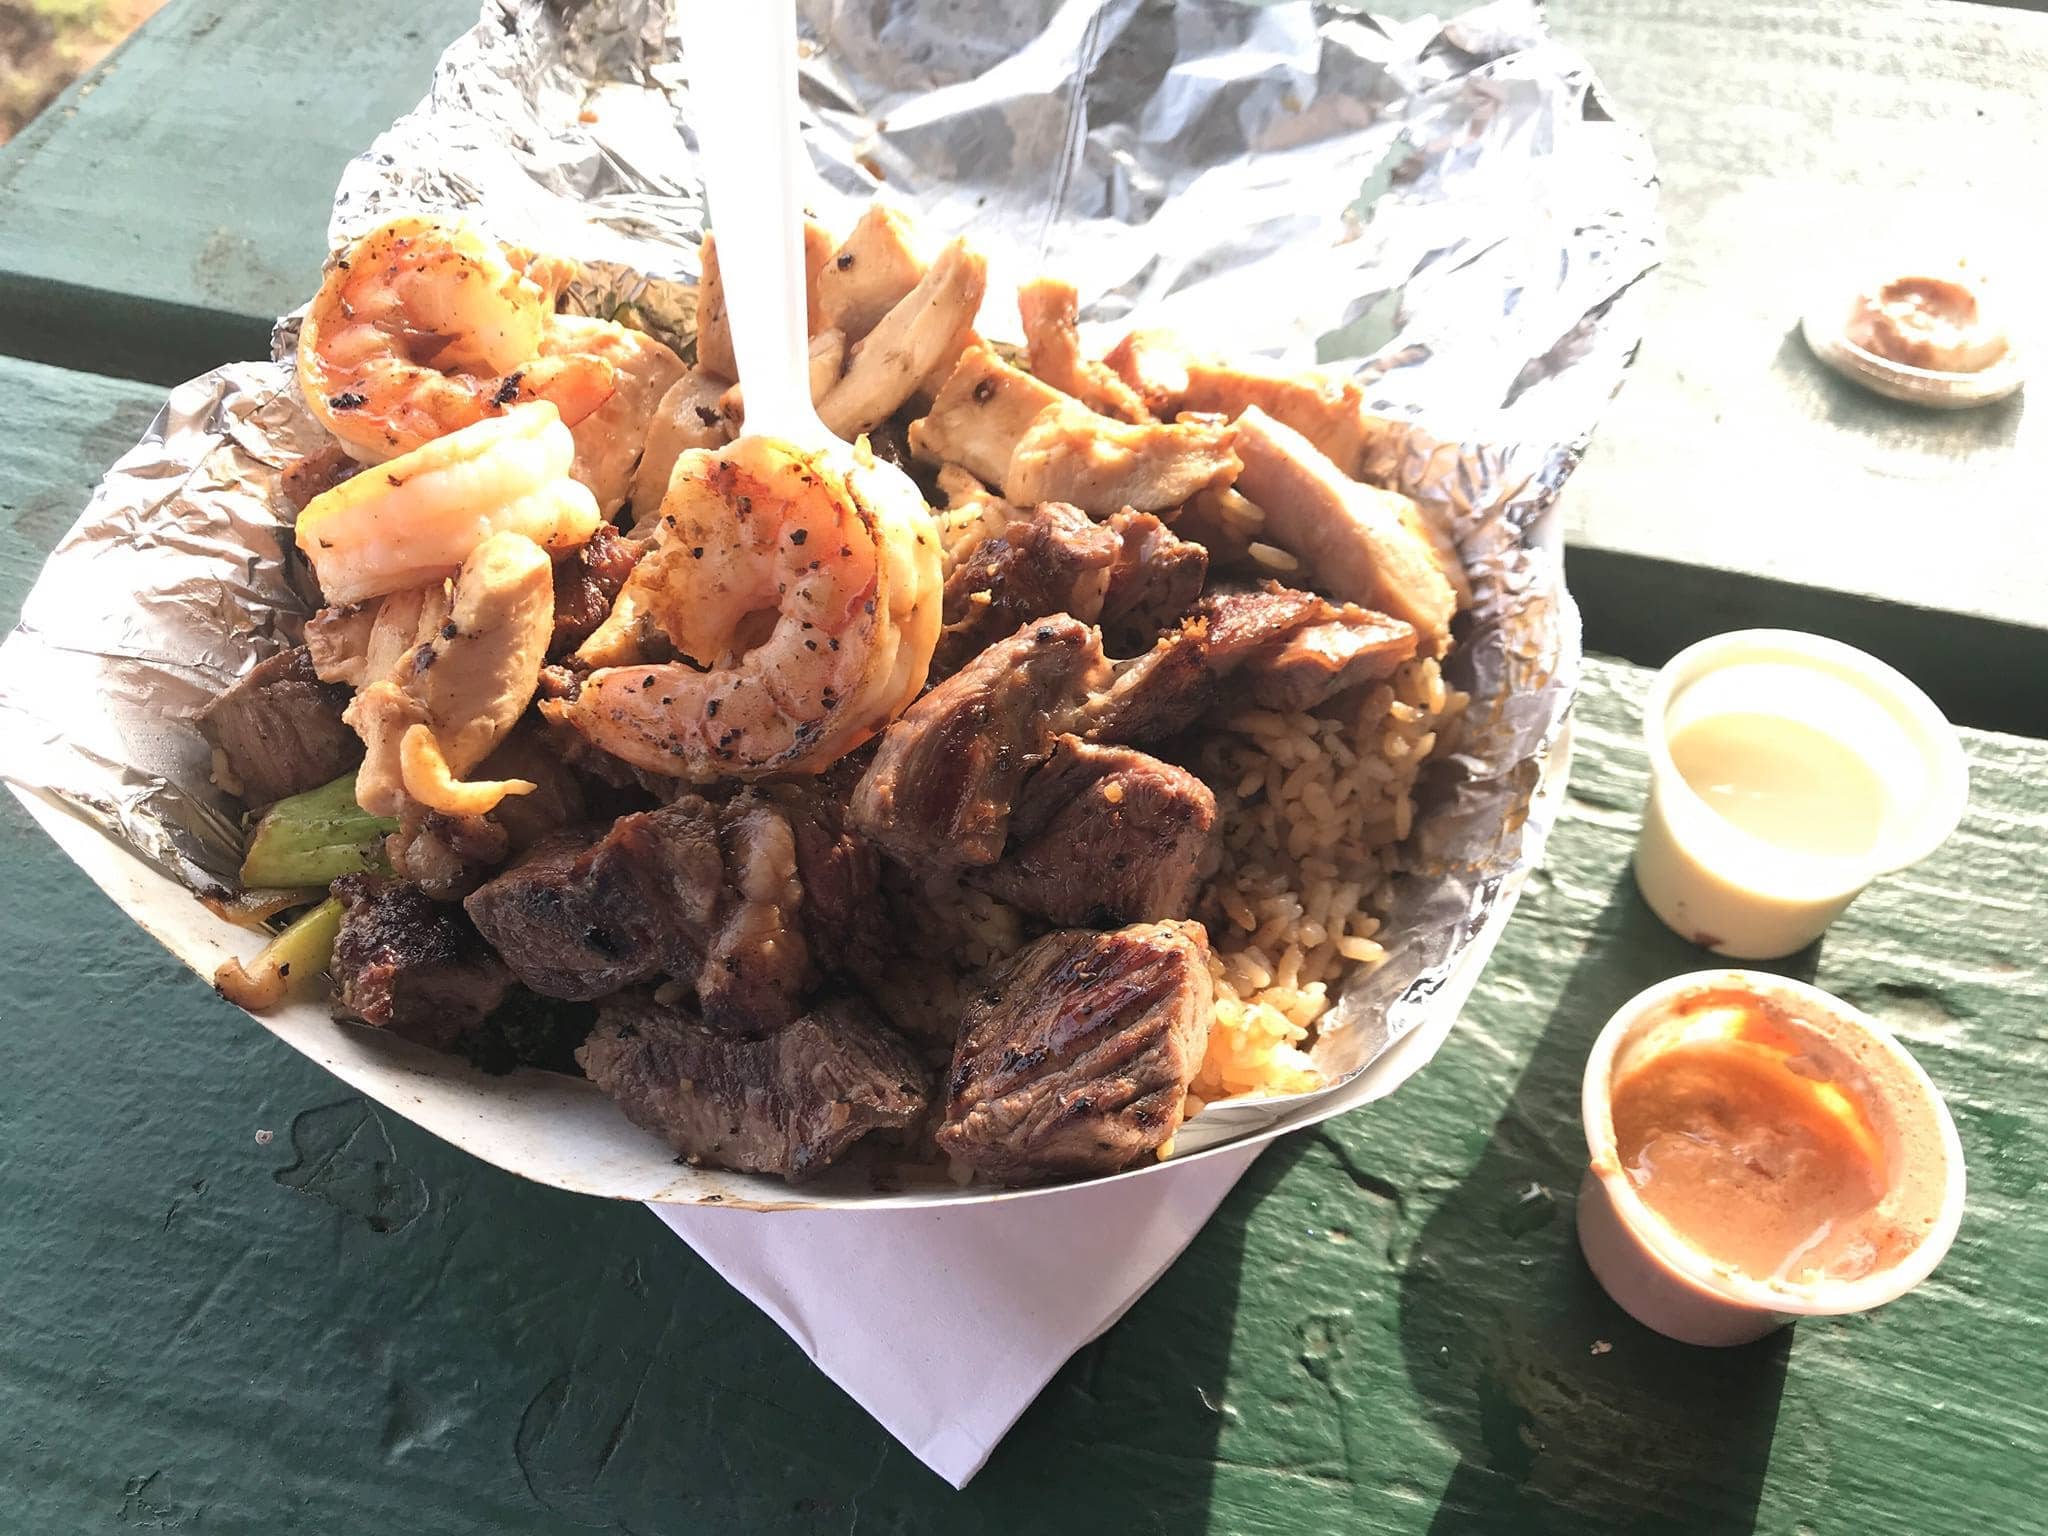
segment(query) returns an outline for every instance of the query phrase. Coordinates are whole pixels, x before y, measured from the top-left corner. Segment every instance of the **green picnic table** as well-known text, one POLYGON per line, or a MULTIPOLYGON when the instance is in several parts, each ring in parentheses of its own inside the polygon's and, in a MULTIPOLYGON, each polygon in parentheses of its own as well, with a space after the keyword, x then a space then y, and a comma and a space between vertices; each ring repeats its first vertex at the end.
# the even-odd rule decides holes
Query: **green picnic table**
MULTIPOLYGON (((1643 357, 1568 495, 1573 577, 1596 649, 1579 704, 1574 787, 1550 852, 1444 1052, 1392 1099, 1269 1148, 1174 1267, 1115 1328, 1070 1361, 964 1494, 927 1472, 647 1211, 537 1188, 481 1164, 369 1104, 246 1021, 126 921, 11 803, 0 809, 0 1529, 25 1532, 942 1531, 2026 1533, 2041 1530, 2048 1393, 2048 1232, 2037 1215, 2048 1168, 2048 742, 2048 601, 2033 490, 2048 471, 2048 432, 2020 400, 1972 417, 1928 417, 1853 394, 1815 371, 1786 337, 1799 306, 1766 278, 1897 190, 1968 186, 2036 210, 2048 112, 2038 91, 2048 17, 1971 6, 1575 2, 1552 16, 1651 131, 1663 168, 1672 257, 1648 297, 1643 357), (1698 633, 1759 620, 1822 630, 1883 652, 1974 728, 1972 810, 1935 859, 1870 891, 1818 947, 1786 963, 1896 1028, 1948 1095, 1971 1167, 1971 1204, 1953 1253, 1921 1290, 1875 1315, 1810 1323, 1740 1350, 1689 1350, 1642 1330, 1603 1297, 1576 1254, 1577 1075, 1600 1023, 1639 987, 1706 962, 1641 906, 1626 868, 1646 772, 1636 739, 1646 668, 1698 633), (1927 538, 1983 540, 1978 562, 1914 557, 1927 538)), ((437 51, 475 16, 474 0, 176 0, 0 157, 0 620, 11 621, 43 558, 174 381, 263 348, 270 317, 304 295, 340 164, 422 93, 437 51)))

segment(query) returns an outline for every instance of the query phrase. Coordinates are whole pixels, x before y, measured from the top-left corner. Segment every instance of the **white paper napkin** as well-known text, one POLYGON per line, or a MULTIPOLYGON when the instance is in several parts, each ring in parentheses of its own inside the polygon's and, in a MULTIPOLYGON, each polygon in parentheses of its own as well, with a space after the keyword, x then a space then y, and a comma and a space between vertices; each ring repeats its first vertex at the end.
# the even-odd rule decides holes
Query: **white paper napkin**
POLYGON ((958 1488, 973 1478, 1001 1438, 1067 1358, 1114 1323, 1178 1256, 1265 1144, 1259 1143, 1132 1181, 997 1204, 918 1210, 756 1213, 699 1206, 650 1206, 685 1242, 780 1325, 818 1366, 923 1462, 958 1488))

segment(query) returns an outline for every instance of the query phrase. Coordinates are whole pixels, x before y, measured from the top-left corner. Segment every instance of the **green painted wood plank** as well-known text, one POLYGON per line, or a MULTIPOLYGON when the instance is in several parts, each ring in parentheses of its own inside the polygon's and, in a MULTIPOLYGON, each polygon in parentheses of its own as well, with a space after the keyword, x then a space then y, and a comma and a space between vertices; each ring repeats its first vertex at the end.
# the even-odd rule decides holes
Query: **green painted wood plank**
MULTIPOLYGON (((1813 580, 1803 583, 1712 566, 1698 566, 1575 543, 1567 549, 1567 580, 1584 614, 1588 646, 1649 667, 1660 666, 1684 646, 1711 635, 1741 628, 1791 628, 1827 635, 1885 660, 1913 679, 1955 723, 2032 736, 2048 736, 2048 688, 2033 680, 2048 678, 2048 629, 1839 591, 1813 580)), ((1579 505, 1582 470, 1564 495, 1566 509, 1579 505)))
MULTIPOLYGON (((1955 1530, 2014 1536, 2039 1529, 2035 1471, 2048 1424, 2048 1232, 2034 1216, 2048 1167, 2048 989, 2040 867, 2048 849, 2048 745, 1973 732, 1974 806, 1958 837, 1931 862, 1872 891, 1796 969, 1886 1017, 1949 1093, 1972 1168, 1972 1206, 1952 1256, 1922 1291, 1870 1318, 1809 1324, 1742 1351, 1696 1352, 1648 1336, 1605 1302, 1575 1254, 1570 1207, 1583 1154, 1574 1108, 1582 1054, 1609 1011, 1642 984, 1702 963, 1633 896, 1624 867, 1645 771, 1633 740, 1642 673, 1596 660, 1583 701, 1576 787, 1552 852, 1443 1056, 1391 1101, 1271 1149, 1159 1287, 1061 1373, 970 1490, 956 1496, 891 1443, 784 1338, 642 1211, 523 1185, 375 1111, 227 1008, 124 921, 6 801, 0 816, 0 1475, 10 1528, 39 1531, 770 1532, 1534 1533, 1955 1530)), ((19 603, 39 536, 106 461, 151 404, 135 388, 5 364, 0 380, 18 429, 1 442, 0 606, 19 603)))
POLYGON ((479 0, 350 0, 343 6, 269 0, 175 0, 0 151, 0 349, 65 365, 174 383, 225 361, 265 354, 270 319, 304 301, 324 255, 327 212, 342 166, 425 93, 435 57, 480 12, 479 0))
POLYGON ((74 524, 95 484, 113 460, 139 440, 162 403, 162 391, 151 386, 81 374, 0 356, 0 418, 9 424, 4 448, 0 448, 0 631, 14 624, 22 599, 55 542, 74 524))
POLYGON ((2048 15, 1933 0, 1730 0, 1552 0, 1551 25, 1592 59, 1619 112, 1644 125, 1655 149, 1669 234, 1666 264, 1647 289, 1644 342, 1629 380, 1604 420, 1566 508, 1573 543, 1686 566, 1703 566, 2048 629, 2048 525, 2028 513, 2048 472, 2048 412, 2020 397, 1974 411, 1931 412, 1885 400, 1838 378, 1813 360, 1796 329, 1818 281, 1873 240, 1946 243, 2024 288, 2039 265, 2039 209, 2047 199, 2048 15))

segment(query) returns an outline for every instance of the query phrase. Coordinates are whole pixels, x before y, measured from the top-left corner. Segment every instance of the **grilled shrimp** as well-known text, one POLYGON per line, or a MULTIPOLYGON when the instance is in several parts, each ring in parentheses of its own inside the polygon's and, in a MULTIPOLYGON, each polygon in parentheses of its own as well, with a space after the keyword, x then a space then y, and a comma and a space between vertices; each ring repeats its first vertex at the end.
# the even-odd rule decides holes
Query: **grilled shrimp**
POLYGON ((301 390, 315 417, 361 462, 380 462, 525 401, 548 399, 570 426, 605 404, 614 391, 617 375, 610 359, 585 351, 541 357, 557 295, 574 269, 567 263, 499 245, 465 222, 407 216, 389 220, 333 259, 302 324, 297 361, 301 390))
POLYGON ((654 773, 695 780, 818 772, 886 726, 921 690, 938 634, 942 587, 936 538, 920 502, 912 507, 863 446, 846 453, 806 455, 773 440, 746 437, 720 450, 690 450, 676 464, 650 551, 636 567, 608 622, 579 654, 616 661, 644 651, 640 637, 660 637, 696 666, 665 660, 600 667, 573 698, 541 706, 607 752, 654 773))
POLYGON ((658 403, 687 369, 673 351, 653 337, 614 322, 581 316, 553 316, 540 341, 540 356, 545 361, 580 357, 611 366, 616 386, 609 399, 585 417, 569 424, 577 450, 571 474, 590 488, 606 518, 617 512, 627 497, 658 403))
POLYGON ((452 574, 490 533, 519 532, 552 554, 586 542, 601 520, 591 490, 569 477, 576 445, 550 402, 533 402, 459 430, 356 476, 311 501, 298 518, 296 536, 330 604, 346 604, 423 585, 452 574))

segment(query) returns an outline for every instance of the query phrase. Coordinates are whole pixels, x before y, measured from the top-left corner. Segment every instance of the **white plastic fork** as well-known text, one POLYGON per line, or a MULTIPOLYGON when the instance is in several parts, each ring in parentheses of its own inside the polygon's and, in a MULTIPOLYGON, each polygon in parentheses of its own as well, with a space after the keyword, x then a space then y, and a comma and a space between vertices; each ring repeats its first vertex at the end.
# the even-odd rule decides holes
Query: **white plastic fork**
POLYGON ((743 390, 746 434, 774 437, 805 451, 844 447, 819 419, 809 391, 807 303, 803 250, 803 195, 810 167, 800 137, 796 66, 797 36, 793 0, 687 0, 684 44, 700 155, 733 343, 743 390))

